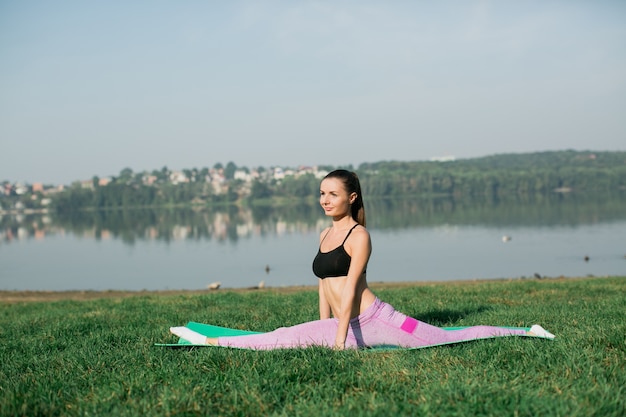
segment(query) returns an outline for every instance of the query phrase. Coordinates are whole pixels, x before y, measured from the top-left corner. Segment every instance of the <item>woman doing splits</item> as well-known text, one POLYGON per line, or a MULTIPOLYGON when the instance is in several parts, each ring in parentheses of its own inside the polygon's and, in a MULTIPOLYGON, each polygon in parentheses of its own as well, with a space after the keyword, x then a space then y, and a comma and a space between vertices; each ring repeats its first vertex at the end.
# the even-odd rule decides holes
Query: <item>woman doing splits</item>
POLYGON ((326 215, 332 219, 332 225, 320 233, 319 250, 313 262, 313 272, 318 277, 320 319, 289 327, 280 328, 270 332, 250 335, 208 338, 185 327, 171 327, 170 332, 194 344, 265 350, 269 349, 323 346, 339 350, 380 346, 420 347, 500 336, 529 335, 553 339, 553 335, 538 325, 531 326, 530 331, 489 326, 476 326, 458 330, 445 330, 415 319, 395 310, 392 306, 378 299, 368 287, 366 279, 366 269, 371 253, 370 234, 366 228, 365 215, 359 179, 355 173, 345 170, 334 170, 321 181, 319 202, 326 215))

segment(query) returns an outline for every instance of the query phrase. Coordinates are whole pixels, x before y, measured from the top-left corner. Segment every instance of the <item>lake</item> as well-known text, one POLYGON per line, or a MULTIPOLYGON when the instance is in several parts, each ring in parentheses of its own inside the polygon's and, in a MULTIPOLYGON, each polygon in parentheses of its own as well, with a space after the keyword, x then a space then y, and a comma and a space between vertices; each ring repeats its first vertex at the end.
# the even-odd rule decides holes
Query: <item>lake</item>
MULTIPOLYGON (((3 215, 0 219, 0 290, 139 290, 202 289, 212 282, 221 282, 221 288, 255 287, 262 281, 269 287, 316 284, 317 280, 310 268, 317 250, 319 232, 330 223, 317 205, 305 203, 287 207, 230 208, 193 210, 136 210, 43 215, 3 215)), ((547 199, 497 201, 440 199, 426 200, 409 199, 366 202, 368 225, 373 241, 373 253, 368 266, 369 282, 437 281, 513 278, 601 276, 626 274, 626 199, 623 195, 588 198, 572 195, 555 195, 547 199)))

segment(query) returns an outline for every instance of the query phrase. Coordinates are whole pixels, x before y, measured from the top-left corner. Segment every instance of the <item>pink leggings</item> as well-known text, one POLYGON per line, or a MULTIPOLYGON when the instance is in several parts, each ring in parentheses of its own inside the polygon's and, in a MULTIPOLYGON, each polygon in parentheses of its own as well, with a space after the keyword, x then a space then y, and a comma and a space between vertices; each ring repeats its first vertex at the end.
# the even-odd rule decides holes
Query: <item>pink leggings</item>
MULTIPOLYGON (((447 343, 502 336, 524 335, 527 331, 520 329, 510 329, 501 327, 485 326, 476 326, 458 330, 445 330, 428 324, 407 316, 397 311, 390 305, 376 298, 375 302, 362 313, 350 321, 345 347, 352 348, 383 346, 420 347, 447 343)), ((261 350, 315 346, 333 347, 338 326, 338 320, 334 318, 329 319, 312 321, 289 327, 283 327, 267 333, 241 336, 220 337, 218 341, 219 345, 223 346, 261 350)))

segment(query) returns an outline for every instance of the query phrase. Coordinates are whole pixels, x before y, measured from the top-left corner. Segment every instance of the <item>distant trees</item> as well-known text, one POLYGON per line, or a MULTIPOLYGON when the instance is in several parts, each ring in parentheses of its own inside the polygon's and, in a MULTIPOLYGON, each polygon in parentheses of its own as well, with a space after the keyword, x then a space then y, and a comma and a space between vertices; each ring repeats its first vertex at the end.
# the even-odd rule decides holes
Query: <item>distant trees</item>
POLYGON ((232 180, 237 169, 237 168, 236 164, 232 162, 228 162, 225 168, 224 169, 224 177, 228 180, 232 180))
MULTIPOLYGON (((388 161, 361 164, 356 171, 361 179, 363 190, 368 199, 379 197, 449 196, 497 199, 513 196, 527 199, 570 190, 589 193, 613 193, 626 191, 626 152, 597 152, 558 151, 528 154, 510 154, 447 162, 419 161, 414 162, 388 161)), ((251 182, 235 175, 237 171, 250 172, 247 168, 239 168, 233 161, 225 165, 217 164, 211 169, 184 169, 177 177, 166 167, 147 173, 135 173, 129 168, 122 169, 118 177, 113 177, 107 184, 96 177, 84 183, 77 182, 65 190, 51 196, 51 207, 59 211, 68 211, 86 208, 101 209, 171 205, 214 204, 230 204, 238 202, 270 201, 275 198, 300 199, 316 199, 319 187, 319 179, 311 173, 300 173, 276 179, 265 169, 258 169, 251 182)), ((32 207, 37 200, 25 194, 23 206, 32 207)), ((323 166, 324 171, 333 170, 333 166, 323 166)))
POLYGON ((305 174, 297 177, 290 176, 283 179, 280 183, 276 183, 274 194, 285 197, 289 197, 304 198, 319 195, 319 181, 313 174, 305 174))
POLYGON ((261 181, 257 179, 252 182, 251 189, 249 197, 252 200, 259 200, 268 199, 272 197, 273 193, 268 183, 261 181))
POLYGON ((358 169, 363 180, 364 193, 370 196, 416 195, 485 196, 496 196, 542 194, 569 190, 593 192, 613 192, 626 189, 626 152, 602 152, 598 153, 570 151, 527 154, 498 155, 482 158, 444 162, 385 162, 362 164, 358 169))

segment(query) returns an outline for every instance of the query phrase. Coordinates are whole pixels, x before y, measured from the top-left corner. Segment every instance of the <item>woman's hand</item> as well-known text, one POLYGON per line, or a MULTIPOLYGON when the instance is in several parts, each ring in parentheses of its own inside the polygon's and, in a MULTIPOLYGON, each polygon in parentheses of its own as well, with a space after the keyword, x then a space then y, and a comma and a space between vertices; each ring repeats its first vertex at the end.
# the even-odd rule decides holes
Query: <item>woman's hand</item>
POLYGON ((335 344, 333 348, 333 350, 345 350, 345 342, 335 342, 335 344))

